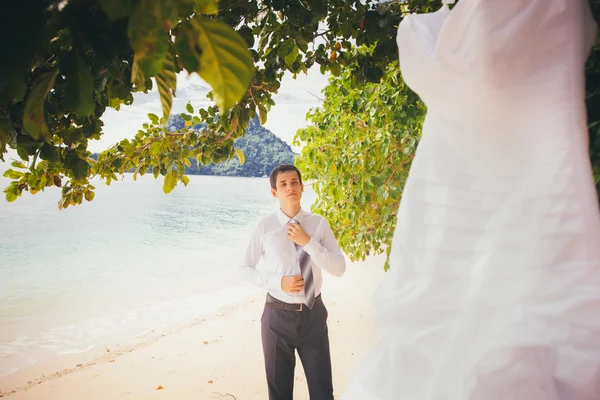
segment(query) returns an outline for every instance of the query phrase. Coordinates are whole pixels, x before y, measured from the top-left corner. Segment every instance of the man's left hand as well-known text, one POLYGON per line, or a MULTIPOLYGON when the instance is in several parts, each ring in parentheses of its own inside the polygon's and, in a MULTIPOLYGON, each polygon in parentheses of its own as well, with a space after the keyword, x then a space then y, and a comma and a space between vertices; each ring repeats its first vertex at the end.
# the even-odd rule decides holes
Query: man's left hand
POLYGON ((300 246, 304 246, 308 244, 311 238, 304 230, 300 224, 296 223, 297 224, 289 224, 287 231, 288 238, 293 241, 300 246))

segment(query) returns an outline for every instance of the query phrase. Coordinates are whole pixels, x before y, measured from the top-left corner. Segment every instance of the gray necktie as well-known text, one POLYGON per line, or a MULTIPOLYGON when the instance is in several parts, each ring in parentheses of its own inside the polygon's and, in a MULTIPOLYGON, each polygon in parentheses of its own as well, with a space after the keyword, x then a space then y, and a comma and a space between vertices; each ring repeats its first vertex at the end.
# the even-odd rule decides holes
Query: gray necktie
MULTIPOLYGON (((310 310, 314 304, 315 300, 315 296, 314 279, 310 262, 310 257, 308 253, 303 250, 302 246, 294 243, 297 251, 300 268, 304 280, 305 302, 306 305, 310 310)), ((297 220, 293 219, 289 221, 292 224, 300 224, 297 220)))

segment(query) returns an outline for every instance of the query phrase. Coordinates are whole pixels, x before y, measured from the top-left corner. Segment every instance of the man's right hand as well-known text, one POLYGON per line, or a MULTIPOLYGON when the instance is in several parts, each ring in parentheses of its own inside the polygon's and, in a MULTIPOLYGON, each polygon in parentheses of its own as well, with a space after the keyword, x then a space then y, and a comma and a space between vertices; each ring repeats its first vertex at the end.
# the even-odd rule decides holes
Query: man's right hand
POLYGON ((296 294, 302 290, 304 286, 304 282, 303 278, 301 274, 297 275, 287 276, 282 277, 281 284, 282 290, 289 293, 296 294))

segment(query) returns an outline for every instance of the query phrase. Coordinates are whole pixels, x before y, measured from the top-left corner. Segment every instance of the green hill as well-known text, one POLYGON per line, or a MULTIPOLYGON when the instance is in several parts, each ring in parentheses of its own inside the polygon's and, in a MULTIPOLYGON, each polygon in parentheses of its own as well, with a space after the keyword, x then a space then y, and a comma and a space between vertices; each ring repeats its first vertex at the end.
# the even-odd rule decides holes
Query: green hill
MULTIPOLYGON (((250 121, 244 137, 235 140, 235 146, 243 151, 245 156, 245 162, 242 166, 236 156, 227 161, 218 164, 202 165, 198 166, 195 159, 190 159, 192 165, 185 170, 186 174, 254 177, 261 177, 265 175, 269 175, 272 169, 276 166, 283 163, 293 163, 295 154, 289 145, 276 136, 269 130, 261 126, 257 118, 250 121)), ((169 120, 167 128, 171 130, 175 130, 183 128, 185 122, 180 115, 174 115, 169 120)), ((203 129, 200 124, 196 129, 203 129)))

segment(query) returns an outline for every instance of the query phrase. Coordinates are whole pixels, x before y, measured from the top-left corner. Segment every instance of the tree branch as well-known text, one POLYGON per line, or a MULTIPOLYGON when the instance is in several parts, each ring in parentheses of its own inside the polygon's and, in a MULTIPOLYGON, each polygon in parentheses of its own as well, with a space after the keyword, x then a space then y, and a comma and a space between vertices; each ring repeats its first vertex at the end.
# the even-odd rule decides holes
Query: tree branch
POLYGON ((223 142, 229 139, 233 133, 234 133, 237 128, 239 123, 239 119, 236 117, 233 122, 232 125, 233 125, 231 130, 224 136, 221 138, 217 139, 217 142, 223 142))

